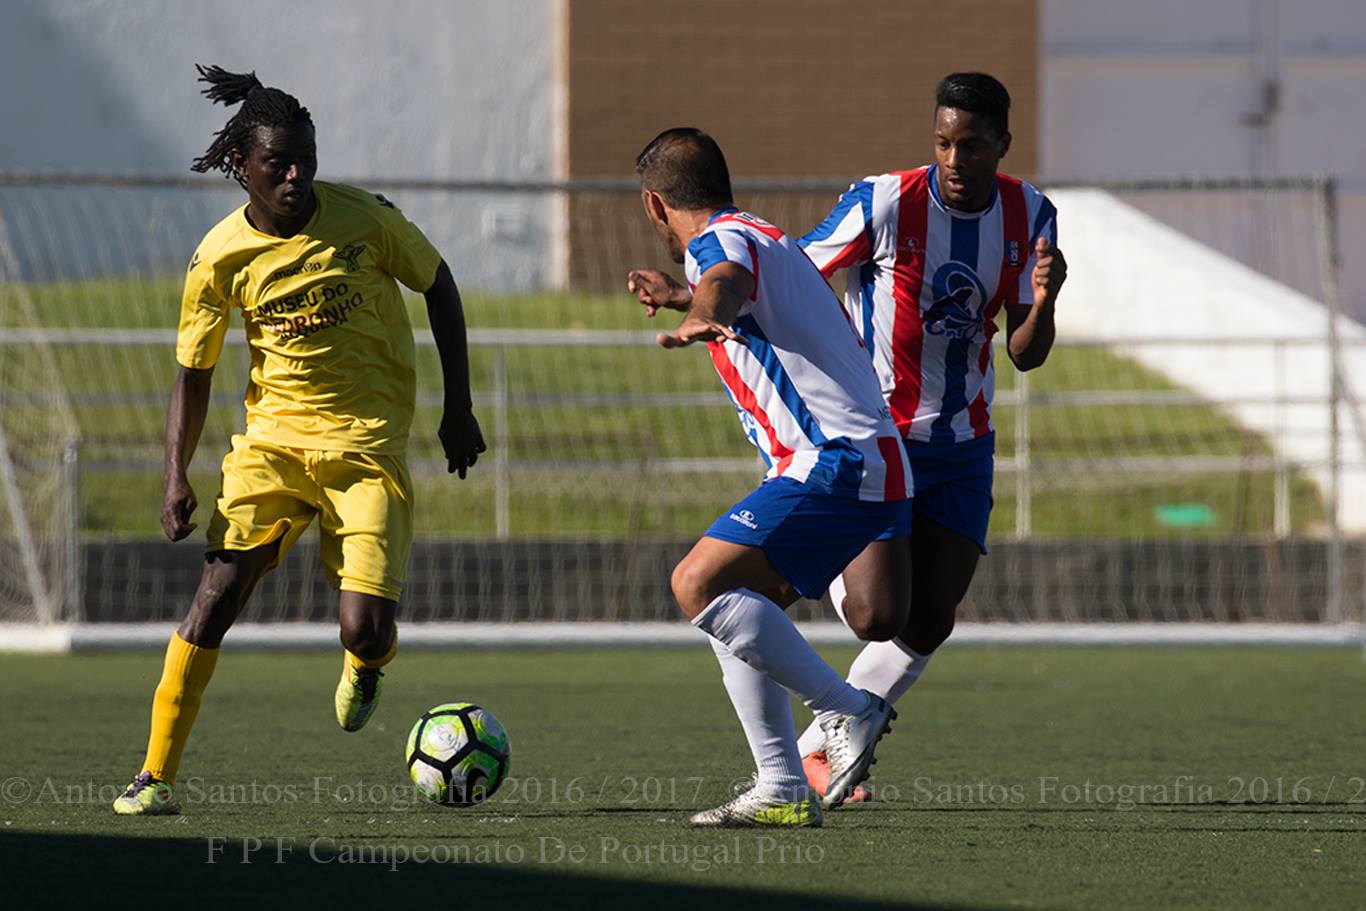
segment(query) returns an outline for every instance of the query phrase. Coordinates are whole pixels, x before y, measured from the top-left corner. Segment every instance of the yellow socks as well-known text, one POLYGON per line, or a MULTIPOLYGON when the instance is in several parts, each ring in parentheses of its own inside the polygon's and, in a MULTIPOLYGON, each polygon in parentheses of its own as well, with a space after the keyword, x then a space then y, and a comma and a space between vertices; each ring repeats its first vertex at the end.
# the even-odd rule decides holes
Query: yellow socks
POLYGON ((167 649, 162 678, 155 692, 152 710, 151 729, 146 757, 143 768, 159 780, 173 781, 182 753, 200 706, 203 694, 216 666, 219 649, 200 648, 185 641, 177 633, 172 636, 167 649))
POLYGON ((364 668, 374 669, 381 668, 391 662, 396 655, 397 645, 397 635, 395 629, 390 648, 386 654, 376 659, 369 659, 356 655, 348 650, 344 650, 347 662, 352 667, 358 670, 364 668))

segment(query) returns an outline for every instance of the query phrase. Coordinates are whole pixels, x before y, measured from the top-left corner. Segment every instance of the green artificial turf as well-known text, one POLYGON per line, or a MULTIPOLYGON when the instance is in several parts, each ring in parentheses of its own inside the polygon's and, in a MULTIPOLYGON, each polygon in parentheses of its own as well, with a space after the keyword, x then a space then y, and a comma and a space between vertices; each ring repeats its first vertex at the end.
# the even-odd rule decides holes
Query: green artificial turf
MULTIPOLYGON (((173 818, 116 818, 107 804, 139 767, 161 656, 152 652, 0 659, 0 688, 7 706, 0 751, 0 865, 16 907, 67 906, 503 908, 853 908, 894 907, 1011 908, 1360 907, 1366 900, 1366 757, 1359 719, 1366 665, 1354 650, 946 649, 899 707, 902 717, 880 748, 874 783, 881 800, 832 812, 819 832, 690 831, 682 825, 689 812, 722 801, 752 767, 712 657, 700 638, 692 649, 646 650, 402 652, 386 675, 382 708, 363 732, 344 735, 331 716, 338 655, 226 652, 210 688, 179 776, 183 815, 173 818), (419 803, 406 783, 401 753, 408 727, 426 707, 450 700, 471 700, 493 709, 513 738, 512 778, 482 807, 450 810, 419 803)), ((830 649, 828 657, 843 670, 853 652, 830 649)))

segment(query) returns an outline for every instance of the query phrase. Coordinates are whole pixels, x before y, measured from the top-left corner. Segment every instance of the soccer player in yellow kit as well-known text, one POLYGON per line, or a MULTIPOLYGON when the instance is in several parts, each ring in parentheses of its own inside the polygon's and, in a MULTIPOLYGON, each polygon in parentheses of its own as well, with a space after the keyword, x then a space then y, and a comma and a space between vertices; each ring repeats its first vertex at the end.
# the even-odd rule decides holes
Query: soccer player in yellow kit
POLYGON ((412 486, 404 459, 415 402, 416 373, 413 334, 397 282, 424 294, 443 369, 446 402, 439 432, 450 470, 463 477, 485 447, 471 404, 464 320, 457 289, 446 263, 424 235, 384 198, 352 187, 313 181, 317 166, 312 118, 295 98, 248 75, 199 67, 210 100, 240 107, 193 170, 221 170, 241 183, 250 199, 208 233, 191 259, 182 304, 176 356, 180 367, 168 405, 162 526, 171 540, 182 540, 197 527, 189 520, 198 503, 185 474, 205 422, 212 372, 222 350, 230 309, 241 309, 252 356, 245 434, 235 436, 223 464, 222 489, 209 524, 202 578, 187 615, 170 641, 153 703, 149 744, 141 772, 113 804, 120 815, 151 815, 176 812, 171 785, 225 634, 260 579, 280 561, 316 515, 321 527, 321 558, 338 598, 344 668, 334 701, 338 723, 348 732, 361 729, 378 703, 381 671, 396 651, 395 615, 412 539, 412 486))

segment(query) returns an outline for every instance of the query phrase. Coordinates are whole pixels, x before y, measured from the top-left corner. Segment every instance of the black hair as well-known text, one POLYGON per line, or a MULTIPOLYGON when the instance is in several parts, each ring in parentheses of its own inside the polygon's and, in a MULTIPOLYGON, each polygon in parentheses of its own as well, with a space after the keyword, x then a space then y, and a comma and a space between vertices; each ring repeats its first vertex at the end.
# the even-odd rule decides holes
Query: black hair
POLYGON ((981 116, 1000 138, 1004 138, 1009 130, 1010 96, 1003 84, 991 75, 978 72, 952 73, 940 81, 936 89, 936 108, 944 107, 962 110, 981 116))
POLYGON ((229 153, 234 149, 245 156, 253 144, 256 127, 285 127, 301 124, 312 126, 311 116, 298 100, 282 90, 263 86, 254 73, 230 73, 218 66, 204 66, 196 64, 196 68, 200 75, 198 80, 208 84, 201 92, 212 101, 230 106, 241 103, 241 107, 215 136, 205 154, 194 161, 191 170, 202 173, 216 169, 246 185, 232 167, 229 153))
POLYGON ((648 143, 636 158, 635 167, 645 189, 658 193, 671 208, 682 210, 711 209, 730 206, 733 202, 729 171, 720 147, 710 135, 695 128, 674 128, 662 132, 648 143))

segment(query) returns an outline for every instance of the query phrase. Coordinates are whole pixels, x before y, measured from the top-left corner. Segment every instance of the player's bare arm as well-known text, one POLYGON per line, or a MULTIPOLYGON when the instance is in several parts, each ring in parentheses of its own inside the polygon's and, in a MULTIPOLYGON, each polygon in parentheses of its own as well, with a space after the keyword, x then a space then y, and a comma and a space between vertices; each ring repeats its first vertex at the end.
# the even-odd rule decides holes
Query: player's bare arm
POLYGON ((665 272, 649 269, 639 269, 628 272, 627 283, 627 290, 636 296, 640 303, 646 307, 646 316, 653 317, 661 309, 671 309, 686 312, 692 303, 692 292, 665 272))
POLYGON ((673 333, 659 333, 657 343, 666 348, 683 347, 699 341, 711 341, 722 338, 744 344, 746 340, 731 327, 745 301, 755 291, 755 277, 743 267, 731 262, 723 262, 712 267, 703 275, 692 296, 692 302, 683 321, 673 333))
POLYGON ((188 468, 203 429, 208 409, 213 369, 195 369, 181 366, 172 389, 166 418, 163 484, 165 492, 160 516, 163 530, 171 541, 182 540, 195 530, 197 524, 189 521, 197 505, 197 499, 188 479, 188 468))
POLYGON ((1008 305, 1007 310, 1007 347, 1010 358, 1019 370, 1025 371, 1040 367, 1048 357, 1055 340, 1054 305, 1058 294, 1066 278, 1066 262, 1061 250, 1050 245, 1045 238, 1039 237, 1035 250, 1035 264, 1030 278, 1034 300, 1032 305, 1008 305))
POLYGON ((469 363, 465 321, 459 292, 447 264, 443 260, 438 269, 434 284, 424 293, 429 320, 442 365, 444 393, 443 415, 438 433, 448 464, 448 472, 457 473, 462 480, 486 448, 479 425, 473 413, 469 379, 469 363))

